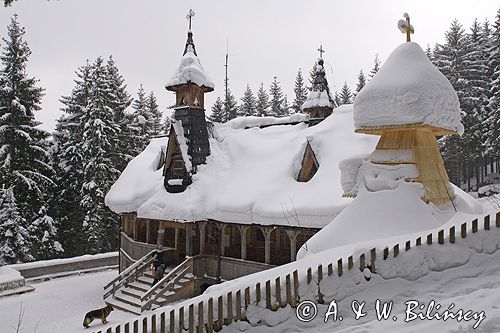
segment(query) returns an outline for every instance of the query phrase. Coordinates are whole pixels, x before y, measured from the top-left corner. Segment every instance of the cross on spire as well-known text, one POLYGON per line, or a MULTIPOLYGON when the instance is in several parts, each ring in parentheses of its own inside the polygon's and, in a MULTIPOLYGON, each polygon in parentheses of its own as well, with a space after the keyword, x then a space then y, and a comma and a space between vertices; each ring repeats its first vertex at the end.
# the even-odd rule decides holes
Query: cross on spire
POLYGON ((320 58, 322 58, 322 54, 325 52, 323 48, 322 49, 322 45, 321 44, 318 50, 320 53, 320 58))
POLYGON ((189 21, 189 30, 191 30, 192 19, 195 15, 194 11, 191 9, 190 9, 186 17, 189 21))
POLYGON ((407 21, 401 20, 400 20, 398 24, 400 29, 403 33, 406 33, 406 41, 408 42, 412 41, 411 40, 410 34, 412 34, 414 33, 414 29, 412 25, 410 23, 410 18, 408 14, 407 13, 403 13, 405 14, 403 15, 406 20, 407 21))

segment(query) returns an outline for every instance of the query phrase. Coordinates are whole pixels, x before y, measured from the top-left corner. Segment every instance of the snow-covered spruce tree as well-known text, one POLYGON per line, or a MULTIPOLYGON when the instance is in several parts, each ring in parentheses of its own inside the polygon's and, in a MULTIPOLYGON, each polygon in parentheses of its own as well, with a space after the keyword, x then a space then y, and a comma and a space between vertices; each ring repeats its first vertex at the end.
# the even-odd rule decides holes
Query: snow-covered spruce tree
POLYGON ((270 115, 269 114, 269 109, 270 105, 269 100, 269 96, 264 87, 263 83, 261 82, 259 89, 257 93, 256 110, 257 115, 262 117, 270 115))
POLYGON ((36 220, 32 222, 28 229, 32 246, 32 253, 36 260, 41 260, 52 259, 61 256, 64 250, 58 239, 58 230, 56 226, 56 223, 53 218, 47 215, 47 209, 43 205, 39 212, 39 216, 36 220))
POLYGON ((335 91, 334 98, 335 104, 338 106, 342 104, 341 101, 340 97, 337 91, 335 91))
POLYGON ((488 154, 493 157, 493 159, 497 161, 497 164, 500 159, 500 10, 499 8, 495 21, 490 41, 489 56, 489 67, 491 70, 491 76, 490 83, 491 81, 490 96, 488 106, 489 111, 487 141, 488 154))
POLYGON ((282 117, 286 115, 286 111, 283 104, 284 100, 284 94, 281 87, 279 82, 276 76, 274 76, 273 80, 270 86, 270 96, 271 100, 270 103, 271 110, 270 111, 272 116, 277 117, 282 117))
MULTIPOLYGON (((227 88, 227 90, 225 94, 224 103, 224 122, 226 122, 237 117, 238 108, 236 99, 229 88, 227 88)), ((226 79, 226 85, 228 85, 228 79, 226 79)))
MULTIPOLYGON (((19 25, 16 14, 9 23, 7 38, 3 38, 4 46, 0 57, 2 64, 0 73, 0 187, 8 189, 13 196, 22 218, 29 224, 35 219, 37 213, 42 205, 46 205, 53 182, 53 170, 50 165, 50 156, 47 150, 46 140, 50 133, 36 127, 41 123, 35 120, 34 113, 40 110, 40 105, 43 94, 43 89, 36 86, 37 79, 28 77, 26 70, 27 63, 31 52, 23 37, 26 31, 19 25)), ((19 260, 24 260, 28 256, 24 256, 19 260)))
MULTIPOLYGON (((162 128, 162 133, 165 134, 169 134, 170 129, 172 121, 171 122, 171 118, 168 114, 164 119, 163 121, 162 128)), ((222 105, 222 102, 221 103, 222 105)))
POLYGON ((451 181, 459 185, 463 183, 467 185, 467 189, 471 190, 471 178, 477 171, 479 159, 482 155, 482 141, 481 137, 482 129, 481 119, 484 115, 487 96, 485 94, 489 83, 483 79, 485 71, 484 63, 481 59, 481 51, 475 48, 480 48, 479 27, 476 23, 471 34, 467 35, 459 22, 454 20, 445 35, 446 44, 438 45, 434 52, 434 61, 439 70, 446 76, 456 91, 459 99, 462 112, 461 120, 465 129, 463 136, 448 136, 440 141, 444 161, 448 171, 451 181))
POLYGON ((370 79, 373 78, 380 68, 381 65, 381 61, 379 59, 378 54, 376 54, 374 60, 374 65, 369 74, 370 79))
POLYGON ((488 64, 488 48, 490 31, 484 32, 480 23, 475 19, 467 37, 467 54, 464 75, 463 79, 467 80, 464 91, 461 97, 461 108, 466 112, 463 118, 464 126, 467 129, 462 137, 465 152, 467 153, 466 158, 469 158, 469 165, 473 167, 472 171, 475 176, 476 184, 483 184, 483 167, 486 163, 485 153, 486 151, 486 136, 488 131, 487 120, 489 116, 488 108, 488 104, 490 89, 490 80, 491 74, 488 64))
POLYGON ((33 260, 34 259, 31 253, 31 245, 29 242, 29 235, 26 229, 27 222, 21 215, 17 206, 13 188, 0 188, 0 265, 19 263, 33 260))
POLYGON ((340 104, 338 105, 344 104, 348 104, 352 103, 352 100, 353 96, 351 91, 347 84, 347 82, 344 82, 344 84, 339 95, 340 104))
POLYGON ((366 78, 362 70, 361 69, 358 75, 358 82, 356 86, 356 90, 355 91, 354 96, 357 95, 362 88, 366 85, 366 78))
MULTIPOLYGON (((434 57, 434 63, 439 70, 443 73, 450 82, 456 91, 460 100, 464 91, 465 81, 460 79, 463 75, 466 58, 466 36, 464 30, 457 20, 453 20, 450 28, 445 34, 445 43, 436 45, 433 53, 434 57)), ((443 158, 451 181, 460 186, 463 179, 467 177, 464 172, 465 161, 462 160, 465 153, 459 136, 446 136, 439 141, 443 158)), ((465 114, 462 111, 462 118, 465 114)))
POLYGON ((224 104, 221 98, 219 97, 218 96, 214 104, 211 109, 211 114, 209 118, 211 121, 219 123, 223 123, 225 120, 224 108, 224 104))
POLYGON ((305 85, 304 80, 301 69, 299 68, 295 81, 294 91, 295 95, 293 102, 292 108, 294 109, 296 113, 302 111, 302 105, 305 101, 307 99, 308 91, 305 85))
POLYGON ((80 205, 82 198, 81 190, 83 185, 83 168, 85 163, 81 148, 83 137, 84 125, 82 121, 87 111, 90 97, 92 67, 88 60, 85 64, 77 69, 75 83, 70 96, 63 96, 60 101, 64 106, 60 110, 64 113, 57 121, 56 128, 53 134, 53 162, 56 173, 56 187, 51 205, 51 211, 59 226, 60 240, 65 250, 64 256, 77 256, 85 253, 86 247, 86 240, 83 231, 83 222, 85 214, 80 205))
POLYGON ((134 115, 133 119, 138 122, 138 126, 140 129, 140 136, 144 139, 141 145, 143 149, 146 146, 153 134, 152 131, 152 121, 151 116, 148 111, 146 94, 144 90, 143 85, 141 84, 137 93, 137 98, 133 100, 132 106, 134 115))
POLYGON ((309 85, 308 89, 311 90, 311 88, 313 85, 316 77, 317 69, 317 62, 315 62, 313 66, 309 72, 309 85))
POLYGON ((152 136, 155 136, 160 134, 161 133, 162 125, 162 113, 160 112, 156 97, 153 91, 152 90, 146 98, 146 109, 149 116, 151 120, 150 122, 151 124, 151 130, 152 136))
POLYGON ((112 57, 110 56, 106 65, 106 75, 109 92, 110 93, 109 104, 114 116, 114 122, 121 128, 114 140, 113 144, 114 148, 111 152, 114 164, 117 169, 122 171, 131 159, 141 152, 145 146, 144 139, 141 135, 140 128, 133 123, 133 117, 125 112, 132 102, 132 98, 126 90, 127 86, 112 57))
POLYGON ((243 96, 241 99, 241 106, 240 106, 238 115, 241 116, 252 116, 256 114, 256 99, 249 85, 247 83, 247 86, 243 96))
POLYGON ((113 98, 108 80, 106 68, 103 64, 103 59, 99 57, 92 66, 91 81, 87 111, 82 117, 83 131, 81 146, 83 161, 83 182, 81 192, 83 196, 80 205, 84 212, 83 229, 87 242, 86 253, 96 253, 105 251, 116 250, 118 246, 118 232, 119 224, 117 220, 118 216, 105 205, 104 198, 110 187, 118 177, 120 172, 113 163, 112 155, 114 147, 113 143, 120 130, 119 125, 114 122, 114 113, 111 106, 113 98))

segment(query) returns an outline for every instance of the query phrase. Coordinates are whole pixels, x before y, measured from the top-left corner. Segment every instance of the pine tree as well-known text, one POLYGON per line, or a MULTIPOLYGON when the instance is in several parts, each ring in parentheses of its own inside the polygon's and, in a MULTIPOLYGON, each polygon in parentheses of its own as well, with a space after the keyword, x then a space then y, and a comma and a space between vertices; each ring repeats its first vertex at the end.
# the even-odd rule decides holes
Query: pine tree
POLYGON ((251 116, 255 115, 256 111, 256 100, 252 91, 249 85, 247 83, 246 91, 245 89, 244 95, 241 99, 242 104, 239 110, 239 115, 242 116, 251 116))
POLYGON ((269 109, 270 105, 269 100, 269 96, 264 87, 262 81, 257 94, 256 110, 257 114, 257 115, 262 117, 270 115, 269 114, 269 109))
POLYGON ((334 101, 337 106, 341 105, 342 103, 341 104, 341 99, 337 91, 336 91, 334 95, 334 101))
POLYGON ((282 91, 282 89, 278 80, 276 76, 275 76, 271 84, 270 89, 270 94, 271 100, 270 104, 271 108, 271 115, 275 117, 280 117, 284 116, 286 111, 285 111, 283 103, 284 101, 284 95, 282 91))
POLYGON ((81 191, 83 183, 83 167, 85 163, 82 153, 81 145, 83 138, 83 125, 80 121, 86 113, 89 102, 91 81, 91 66, 87 60, 85 65, 77 69, 75 84, 70 96, 63 96, 61 102, 65 105, 62 109, 63 115, 57 120, 56 129, 54 133, 53 164, 56 171, 56 180, 57 186, 54 192, 53 200, 50 205, 52 213, 60 227, 59 231, 60 237, 66 256, 77 256, 85 253, 86 247, 86 240, 83 233, 83 221, 85 214, 79 203, 82 199, 81 191))
POLYGON ((211 109, 212 112, 209 118, 211 121, 219 123, 223 123, 225 119, 224 108, 224 104, 221 98, 219 97, 218 96, 214 104, 211 109))
POLYGON ((380 68, 381 63, 379 59, 378 54, 376 54, 375 57, 374 61, 374 65, 372 69, 369 74, 369 77, 372 78, 373 78, 380 68))
POLYGON ((366 84, 366 78, 363 72, 363 70, 360 70, 360 73, 358 75, 358 82, 356 88, 355 94, 353 95, 357 95, 357 94, 366 84))
POLYGON ((161 112, 159 110, 159 106, 158 106, 156 97, 153 92, 152 90, 149 95, 146 98, 146 106, 147 114, 149 115, 150 119, 150 127, 151 125, 150 132, 151 132, 153 136, 160 134, 162 126, 161 124, 162 116, 161 112))
POLYGON ((445 137, 441 142, 443 158, 447 167, 451 181, 460 184, 466 182, 468 190, 472 190, 470 178, 475 174, 477 182, 480 183, 479 168, 484 151, 482 147, 483 135, 486 131, 483 127, 483 120, 488 98, 488 82, 486 60, 483 55, 482 48, 481 28, 477 21, 474 22, 471 33, 467 35, 459 22, 454 19, 449 30, 445 33, 446 43, 437 47, 434 52, 434 61, 439 70, 447 77, 457 93, 462 111, 461 120, 465 129, 464 134, 459 138, 455 136, 445 137))
POLYGON ((434 62, 433 52, 432 51, 429 45, 430 44, 428 44, 425 52, 428 58, 431 62, 434 62))
POLYGON ((162 127, 162 132, 165 134, 169 134, 172 121, 171 122, 171 118, 168 114, 164 119, 162 127))
POLYGON ((292 107, 295 111, 297 113, 302 111, 302 106, 305 101, 306 101, 307 97, 308 91, 304 83, 304 79, 303 78, 301 69, 299 68, 295 81, 294 91, 295 95, 295 98, 294 98, 292 107))
MULTIPOLYGON (((238 108, 236 99, 229 88, 227 88, 227 89, 224 100, 224 117, 225 117, 224 121, 228 121, 237 117, 237 114, 238 108)), ((226 83, 227 85, 227 80, 226 83)))
POLYGON ((152 120, 148 112, 147 105, 146 106, 147 101, 146 94, 144 90, 143 85, 141 84, 137 93, 137 97, 132 103, 132 107, 135 113, 134 118, 138 122, 138 126, 140 129, 140 134, 142 138, 143 136, 143 141, 142 146, 145 147, 149 141, 152 135, 151 127, 152 120))
POLYGON ((344 82, 344 84, 339 95, 340 103, 339 105, 344 104, 351 104, 352 102, 352 93, 346 82, 344 82))
POLYGON ((39 216, 28 228, 32 245, 34 257, 38 260, 44 260, 56 258, 62 254, 64 250, 58 240, 58 236, 56 224, 52 217, 48 216, 45 206, 42 206, 39 212, 39 216))
POLYGON ((106 67, 106 76, 110 91, 109 105, 114 115, 114 121, 120 128, 119 134, 115 138, 114 144, 115 148, 111 153, 113 157, 113 162, 117 169, 123 170, 131 159, 141 152, 143 148, 142 144, 143 139, 138 128, 133 126, 131 118, 125 111, 130 105, 132 101, 131 97, 126 90, 126 85, 112 57, 109 57, 106 67))
POLYGON ((107 207, 104 202, 104 197, 120 173, 112 162, 111 153, 114 148, 112 143, 120 130, 119 126, 114 122, 114 116, 110 106, 113 97, 110 93, 106 72, 102 58, 98 58, 93 64, 87 111, 81 120, 84 128, 81 147, 85 164, 83 170, 82 198, 80 205, 84 211, 83 230, 87 240, 87 253, 94 253, 115 250, 118 245, 118 216, 107 207))
POLYGON ((487 144, 488 154, 498 161, 500 158, 500 10, 499 8, 496 18, 490 40, 489 51, 489 58, 488 63, 491 70, 490 89, 490 95, 488 105, 489 112, 488 123, 487 144))
POLYGON ((29 235, 26 229, 26 221, 21 215, 17 206, 13 188, 11 187, 7 189, 0 189, 0 266, 7 264, 12 264, 30 261, 34 259, 31 253, 31 245, 29 242, 29 235))
POLYGON ((3 37, 4 47, 0 57, 3 67, 0 72, 0 187, 6 188, 13 198, 21 216, 28 224, 35 219, 37 213, 41 206, 46 204, 51 189, 54 184, 52 179, 54 171, 50 165, 50 156, 48 152, 46 143, 49 133, 37 127, 41 123, 35 120, 34 113, 41 109, 40 105, 43 94, 43 89, 36 86, 37 80, 27 76, 26 67, 31 52, 23 37, 26 31, 18 24, 17 15, 14 15, 8 27, 7 39, 3 37))
POLYGON ((317 67, 318 65, 316 61, 313 66, 309 72, 309 86, 310 84, 309 90, 310 90, 315 81, 317 71, 317 67))

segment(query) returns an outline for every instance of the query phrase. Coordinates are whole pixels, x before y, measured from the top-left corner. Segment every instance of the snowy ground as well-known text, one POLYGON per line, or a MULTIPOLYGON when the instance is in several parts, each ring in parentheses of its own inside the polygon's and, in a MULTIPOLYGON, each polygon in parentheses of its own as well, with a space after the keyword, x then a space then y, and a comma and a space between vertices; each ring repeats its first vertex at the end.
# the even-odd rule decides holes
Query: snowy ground
MULTIPOLYGON (((87 332, 82 325, 84 316, 88 311, 103 307, 105 305, 102 298, 103 292, 103 286, 117 276, 117 270, 111 270, 103 272, 55 279, 50 281, 30 284, 36 288, 35 292, 0 298, 0 333, 15 333, 20 310, 24 310, 24 315, 19 333, 31 333, 78 332, 82 331, 87 332)), ((108 318, 111 324, 129 320, 132 315, 117 311, 113 311, 108 318)), ((99 322, 95 321, 91 324, 92 328, 100 326, 99 322)))

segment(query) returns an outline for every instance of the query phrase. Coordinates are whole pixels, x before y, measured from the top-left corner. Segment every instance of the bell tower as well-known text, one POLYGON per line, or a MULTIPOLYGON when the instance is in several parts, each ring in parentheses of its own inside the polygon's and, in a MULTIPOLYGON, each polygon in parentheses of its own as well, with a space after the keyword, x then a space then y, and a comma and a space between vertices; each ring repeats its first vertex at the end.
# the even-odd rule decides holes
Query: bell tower
POLYGON ((164 185, 167 191, 173 193, 184 191, 192 182, 191 176, 197 172, 198 165, 206 163, 206 157, 210 155, 210 147, 204 105, 204 94, 214 90, 214 84, 204 70, 198 57, 195 46, 191 29, 194 13, 191 9, 187 16, 189 23, 186 43, 179 67, 165 87, 169 91, 175 92, 176 98, 166 157, 166 161, 164 169, 164 185))

